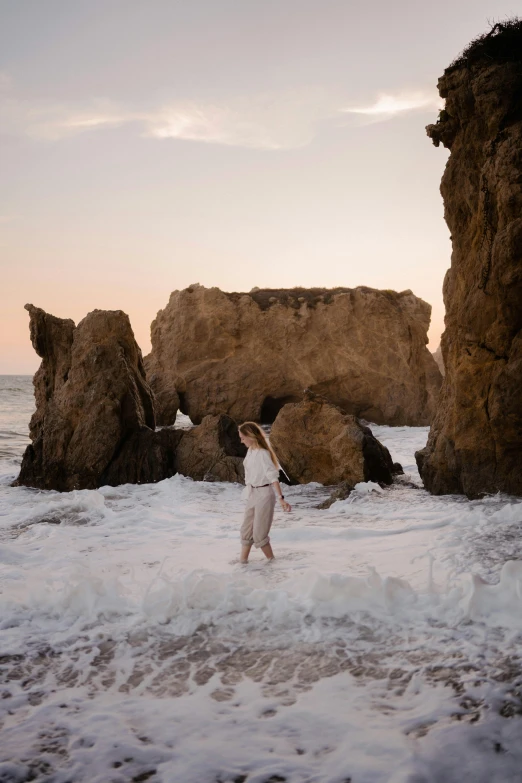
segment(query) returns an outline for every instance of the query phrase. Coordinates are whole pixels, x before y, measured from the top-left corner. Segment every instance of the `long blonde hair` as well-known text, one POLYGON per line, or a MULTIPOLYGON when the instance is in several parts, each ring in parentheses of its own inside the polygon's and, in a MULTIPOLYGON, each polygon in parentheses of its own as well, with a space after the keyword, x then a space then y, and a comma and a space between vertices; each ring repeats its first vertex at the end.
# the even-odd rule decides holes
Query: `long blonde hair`
POLYGON ((245 436, 255 440, 257 447, 268 451, 275 467, 279 469, 279 465, 277 457, 274 451, 267 440, 265 434, 256 422, 247 421, 239 426, 239 432, 245 436))

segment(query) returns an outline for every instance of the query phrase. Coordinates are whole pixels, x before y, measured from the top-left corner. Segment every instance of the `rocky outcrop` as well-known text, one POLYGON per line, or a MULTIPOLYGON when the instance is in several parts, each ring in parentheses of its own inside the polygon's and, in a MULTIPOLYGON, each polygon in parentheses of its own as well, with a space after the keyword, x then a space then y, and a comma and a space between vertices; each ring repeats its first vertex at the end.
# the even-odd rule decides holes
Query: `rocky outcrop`
POLYGON ((185 431, 167 427, 156 431, 153 397, 146 379, 140 350, 135 340, 127 315, 121 311, 93 310, 75 327, 74 321, 57 318, 32 305, 25 305, 30 314, 30 331, 32 343, 42 362, 34 378, 36 409, 30 424, 31 445, 26 449, 16 484, 62 491, 128 483, 149 483, 167 478, 178 472, 196 479, 210 478, 223 481, 244 481, 242 462, 245 450, 240 442, 236 423, 227 417, 208 417, 200 427, 185 431))
POLYGON ((200 425, 183 433, 183 437, 177 450, 176 459, 176 467, 178 472, 197 480, 226 481, 244 483, 244 475, 243 460, 246 455, 246 448, 240 441, 237 425, 231 418, 225 415, 205 417, 200 425))
POLYGON ((335 503, 346 499, 350 496, 354 489, 355 486, 345 481, 336 487, 332 493, 328 498, 317 505, 316 508, 320 510, 325 510, 330 508, 335 503))
POLYGON ((424 485, 434 494, 463 493, 470 497, 501 491, 522 496, 522 267, 522 21, 495 25, 491 32, 474 42, 439 80, 439 93, 447 101, 438 123, 426 129, 436 146, 441 143, 451 151, 441 184, 446 220, 452 236, 453 253, 443 290, 446 309, 446 329, 441 340, 446 376, 426 448, 416 455, 424 485))
MULTIPOLYGON (((32 305, 25 305, 30 314, 30 331, 32 343, 42 362, 34 378, 36 409, 30 424, 31 445, 26 449, 17 483, 41 488, 63 490, 97 487, 128 439, 144 428, 153 429, 155 425, 153 399, 145 375, 140 351, 136 343, 127 315, 121 311, 93 310, 76 327, 72 321, 57 318, 32 305)), ((140 472, 133 467, 134 480, 141 480, 140 472)))
POLYGON ((182 430, 169 427, 156 431, 147 427, 143 427, 137 431, 128 435, 123 441, 99 479, 99 486, 107 485, 116 486, 126 483, 137 484, 154 483, 170 477, 179 472, 177 468, 177 450, 184 434, 182 430))
POLYGON ((299 483, 318 482, 325 485, 346 483, 352 487, 359 482, 373 481, 391 485, 394 473, 403 471, 399 465, 394 465, 389 452, 373 435, 370 429, 362 424, 353 416, 348 414, 322 397, 306 391, 302 402, 285 405, 278 414, 270 433, 270 441, 284 470, 292 482, 299 483))
POLYGON ((247 450, 240 441, 237 424, 228 416, 207 416, 199 426, 184 430, 167 427, 154 431, 144 427, 129 437, 102 476, 101 483, 110 484, 156 482, 178 473, 198 481, 218 481, 244 483, 243 461, 247 450))
POLYGON ((364 288, 253 290, 249 293, 225 293, 218 289, 194 285, 184 290, 173 292, 165 309, 159 312, 151 327, 152 351, 145 359, 147 375, 158 402, 158 421, 164 424, 172 423, 178 405, 197 424, 208 414, 226 413, 239 422, 247 419, 270 424, 284 404, 301 400, 304 387, 324 395, 350 413, 378 423, 424 425, 430 422, 441 382, 440 371, 426 346, 431 307, 408 291, 400 293, 364 288))

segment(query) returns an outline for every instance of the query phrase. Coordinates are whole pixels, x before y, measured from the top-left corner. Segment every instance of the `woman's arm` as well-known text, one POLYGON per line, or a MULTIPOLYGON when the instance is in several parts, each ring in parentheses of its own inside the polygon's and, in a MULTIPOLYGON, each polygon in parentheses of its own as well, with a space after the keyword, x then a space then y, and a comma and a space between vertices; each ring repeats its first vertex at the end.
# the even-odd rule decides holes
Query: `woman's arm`
POLYGON ((271 483, 274 491, 280 502, 284 511, 291 511, 291 506, 284 498, 280 484, 278 480, 271 483))
POLYGON ((264 469, 267 482, 271 484, 276 495, 281 504, 284 511, 291 511, 291 507, 289 503, 286 502, 278 479, 279 475, 279 468, 274 465, 270 453, 266 450, 262 450, 261 457, 264 463, 264 469))

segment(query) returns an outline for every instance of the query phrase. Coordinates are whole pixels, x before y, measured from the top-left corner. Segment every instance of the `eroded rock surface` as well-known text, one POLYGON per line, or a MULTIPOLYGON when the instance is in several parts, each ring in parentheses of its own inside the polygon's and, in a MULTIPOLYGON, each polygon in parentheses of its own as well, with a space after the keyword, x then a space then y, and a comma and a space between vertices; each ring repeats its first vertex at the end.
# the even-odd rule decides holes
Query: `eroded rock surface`
POLYGON ((127 315, 121 311, 93 310, 75 327, 73 321, 57 318, 32 305, 25 305, 30 315, 30 331, 32 343, 42 362, 34 378, 36 409, 30 424, 31 445, 26 449, 17 483, 47 489, 66 490, 98 487, 103 483, 110 483, 110 465, 126 450, 125 468, 120 469, 118 482, 150 480, 139 468, 140 454, 131 454, 129 440, 144 430, 153 430, 155 425, 153 398, 146 379, 140 350, 136 343, 127 315))
POLYGON ((154 483, 177 474, 177 450, 184 434, 182 430, 167 427, 157 431, 151 429, 147 427, 142 428, 126 437, 100 478, 99 485, 117 486, 126 483, 154 483))
POLYGON ((176 468, 179 473, 197 480, 226 481, 244 483, 244 475, 243 460, 246 455, 246 447, 240 442, 237 424, 229 417, 225 415, 205 417, 200 425, 183 433, 183 437, 176 453, 176 468))
POLYGON ((270 441, 284 470, 292 482, 299 483, 318 482, 325 485, 344 483, 353 487, 358 482, 373 481, 388 484, 392 483, 394 473, 402 470, 399 465, 394 465, 389 451, 373 435, 370 429, 362 424, 352 415, 348 414, 322 397, 306 391, 302 402, 284 405, 271 428, 270 441))
POLYGON ((426 346, 431 307, 408 291, 400 293, 364 288, 262 290, 254 289, 249 293, 225 293, 218 289, 193 285, 184 290, 173 292, 165 309, 159 312, 151 327, 152 351, 145 359, 147 374, 158 403, 158 421, 163 424, 172 424, 178 405, 197 424, 208 414, 226 413, 239 422, 250 420, 271 423, 284 403, 300 401, 305 387, 324 395, 350 413, 378 423, 420 425, 429 424, 441 382, 441 376, 435 361, 426 346))
POLYGON ((496 25, 489 35, 472 44, 462 57, 447 70, 439 82, 439 92, 447 103, 438 123, 426 129, 437 147, 441 141, 451 152, 441 184, 446 220, 452 236, 452 264, 446 275, 443 291, 446 310, 446 329, 441 341, 446 374, 436 415, 432 424, 427 447, 416 455, 425 486, 434 494, 463 493, 470 497, 499 491, 522 495, 522 127, 522 23, 496 25))
POLYGON ((75 328, 74 321, 57 318, 32 305, 26 305, 30 315, 30 331, 32 344, 43 361, 34 378, 36 409, 30 424, 31 445, 26 449, 16 484, 62 491, 128 483, 146 483, 160 481, 178 472, 193 479, 244 482, 243 460, 246 450, 240 441, 236 423, 227 416, 207 417, 200 426, 185 431, 168 426, 156 431, 153 396, 146 379, 140 350, 136 343, 127 315, 121 311, 93 310, 75 328))

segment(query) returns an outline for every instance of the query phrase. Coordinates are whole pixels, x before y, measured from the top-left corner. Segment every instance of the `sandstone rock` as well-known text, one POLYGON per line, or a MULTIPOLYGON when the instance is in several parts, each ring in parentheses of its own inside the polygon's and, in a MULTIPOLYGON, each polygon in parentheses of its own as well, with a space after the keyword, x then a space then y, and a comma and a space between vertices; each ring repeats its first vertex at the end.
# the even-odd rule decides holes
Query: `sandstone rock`
POLYGON ((73 321, 57 318, 32 305, 26 305, 30 315, 30 332, 33 346, 43 361, 34 378, 36 410, 29 425, 32 443, 26 450, 16 484, 63 491, 119 484, 156 482, 180 472, 197 480, 235 481, 244 482, 243 459, 247 451, 240 441, 236 423, 227 416, 208 416, 200 426, 185 431, 171 427, 155 430, 153 397, 146 380, 140 350, 136 343, 127 315, 121 311, 94 310, 75 327, 73 321))
POLYGON ((227 481, 244 483, 244 475, 243 460, 246 454, 246 447, 240 442, 237 424, 229 417, 225 415, 205 417, 200 425, 183 433, 183 437, 176 453, 176 466, 179 473, 197 480, 227 481))
POLYGON ((127 315, 121 311, 93 310, 76 327, 72 321, 57 318, 32 305, 25 305, 30 314, 30 331, 32 343, 42 362, 34 378, 36 409, 30 424, 31 445, 26 449, 17 483, 47 489, 66 490, 97 487, 104 483, 118 482, 150 480, 151 468, 139 453, 132 454, 132 443, 139 452, 145 439, 149 441, 154 437, 154 411, 152 394, 146 380, 140 350, 136 343, 127 315))
POLYGON ((152 391, 155 388, 154 396, 156 416, 158 423, 171 425, 175 422, 177 413, 180 408, 180 400, 175 388, 163 389, 155 373, 147 378, 152 391), (162 412, 159 417, 157 413, 158 411, 162 412))
POLYGON ((100 477, 99 485, 117 486, 126 483, 137 484, 154 483, 177 474, 177 459, 176 452, 184 434, 182 430, 168 427, 155 431, 147 427, 141 429, 129 435, 123 442, 100 477))
POLYGON ((441 141, 451 152, 441 184, 446 220, 452 236, 452 264, 446 275, 443 291, 446 308, 446 329, 441 341, 446 375, 426 448, 416 455, 424 485, 434 494, 463 493, 470 497, 500 491, 520 495, 522 491, 522 33, 522 22, 496 25, 488 35, 473 43, 459 60, 446 70, 439 82, 439 92, 447 103, 438 123, 427 127, 427 132, 437 146, 441 141))
POLYGON ((364 288, 264 290, 254 289, 249 293, 225 293, 217 289, 193 285, 184 290, 173 292, 165 309, 159 312, 151 327, 152 351, 145 360, 147 375, 158 402, 157 413, 159 423, 172 424, 179 400, 181 409, 197 424, 208 414, 226 413, 237 421, 252 420, 271 423, 284 404, 300 400, 305 387, 326 396, 348 412, 379 423, 420 425, 430 423, 442 377, 426 345, 431 307, 408 291, 400 293, 364 288))
POLYGON ((370 481, 392 484, 394 467, 389 451, 372 434, 370 429, 362 424, 353 416, 345 412, 322 397, 307 391, 302 402, 284 405, 271 428, 270 441, 284 470, 292 481, 298 483, 318 482, 325 485, 339 484, 345 482, 353 487, 358 482, 370 481))

